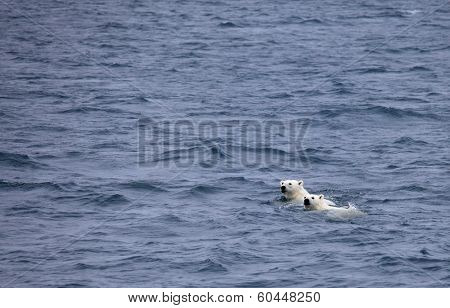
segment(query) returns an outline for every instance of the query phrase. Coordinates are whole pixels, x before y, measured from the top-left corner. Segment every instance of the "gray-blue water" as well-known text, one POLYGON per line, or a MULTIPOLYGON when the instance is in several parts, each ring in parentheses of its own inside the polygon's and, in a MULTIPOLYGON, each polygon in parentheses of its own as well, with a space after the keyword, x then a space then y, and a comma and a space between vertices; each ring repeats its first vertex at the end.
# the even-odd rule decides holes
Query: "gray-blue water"
POLYGON ((117 1, 48 1, 1 0, 0 5, 0 286, 18 287, 448 287, 450 283, 449 165, 450 5, 447 1, 117 1), (231 144, 239 151, 227 152, 220 137, 203 140, 203 146, 187 143, 156 158, 169 164, 137 165, 137 122, 140 117, 160 121, 211 119, 215 121, 243 118, 259 121, 300 119, 311 121, 301 144, 309 162, 297 167, 286 164, 248 166, 240 162, 245 153, 270 153, 275 157, 295 162, 300 152, 278 145, 276 137, 270 146, 231 144), (284 178, 303 179, 308 190, 324 194, 341 205, 351 202, 367 214, 353 219, 333 219, 324 213, 307 212, 282 200, 277 182, 284 178), (195 151, 215 154, 219 162, 212 166, 171 164, 181 154, 195 151), (227 160, 236 163, 232 166, 221 163, 227 160))

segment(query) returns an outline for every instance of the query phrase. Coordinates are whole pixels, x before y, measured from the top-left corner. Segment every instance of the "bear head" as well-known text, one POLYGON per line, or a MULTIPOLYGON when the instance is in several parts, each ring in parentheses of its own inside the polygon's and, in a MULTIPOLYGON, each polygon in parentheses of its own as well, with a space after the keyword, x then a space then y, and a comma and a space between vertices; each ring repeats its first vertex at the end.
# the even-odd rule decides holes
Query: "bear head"
POLYGON ((309 195, 306 191, 303 186, 303 180, 283 180, 281 181, 280 182, 280 189, 283 195, 288 199, 295 199, 299 198, 303 199, 304 196, 309 195))
POLYGON ((304 206, 306 210, 316 210, 325 209, 327 206, 325 202, 324 194, 318 195, 310 194, 312 195, 306 196, 304 198, 304 206))

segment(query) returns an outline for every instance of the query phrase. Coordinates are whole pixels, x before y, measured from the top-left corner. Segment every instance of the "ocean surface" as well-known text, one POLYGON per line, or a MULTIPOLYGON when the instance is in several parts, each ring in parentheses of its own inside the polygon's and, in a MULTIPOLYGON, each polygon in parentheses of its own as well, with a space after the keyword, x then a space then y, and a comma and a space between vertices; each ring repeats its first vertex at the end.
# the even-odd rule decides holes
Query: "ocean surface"
POLYGON ((233 1, 49 1, 1 0, 0 11, 0 287, 450 287, 450 92, 450 3, 446 1, 276 1, 249 0, 233 1), (341 206, 352 204, 365 214, 338 218, 325 212, 304 211, 302 206, 283 200, 279 187, 280 179, 303 179, 309 192, 321 193, 341 206), (306 124, 301 138, 289 143, 283 131, 262 142, 253 134, 245 140, 219 133, 202 136, 195 123, 211 120, 219 131, 234 121, 233 128, 241 131, 252 123, 262 126, 271 121, 281 124, 296 120, 306 124), (177 134, 163 128, 151 130, 153 124, 181 121, 193 123, 193 129, 181 129, 177 134), (246 159, 252 155, 271 159, 250 164, 246 159), (193 160, 180 164, 184 156, 192 154, 193 160), (151 152, 155 143, 163 149, 157 153, 151 152), (198 157, 209 157, 207 164, 198 157))

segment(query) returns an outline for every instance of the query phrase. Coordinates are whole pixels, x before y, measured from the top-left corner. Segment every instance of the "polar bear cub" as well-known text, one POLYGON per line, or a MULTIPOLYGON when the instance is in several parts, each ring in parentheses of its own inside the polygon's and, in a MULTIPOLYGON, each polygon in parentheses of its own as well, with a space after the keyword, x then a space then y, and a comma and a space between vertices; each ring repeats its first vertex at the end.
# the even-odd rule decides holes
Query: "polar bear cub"
MULTIPOLYGON (((280 181, 280 188, 282 193, 287 200, 292 201, 304 202, 305 198, 310 196, 309 192, 304 188, 303 184, 304 184, 303 180, 284 180, 280 181)), ((330 201, 331 200, 324 199, 325 204, 330 205, 335 205, 334 202, 330 201)))
POLYGON ((330 206, 326 201, 323 194, 319 195, 310 194, 309 196, 305 196, 304 199, 304 206, 306 210, 319 210, 319 211, 335 209, 341 209, 333 206, 330 206))
POLYGON ((365 215, 365 213, 356 208, 354 205, 350 204, 346 207, 341 207, 331 206, 328 204, 326 202, 323 195, 314 195, 312 194, 304 198, 304 206, 305 210, 312 211, 312 210, 319 211, 327 211, 329 217, 336 219, 349 219, 359 217, 365 215))

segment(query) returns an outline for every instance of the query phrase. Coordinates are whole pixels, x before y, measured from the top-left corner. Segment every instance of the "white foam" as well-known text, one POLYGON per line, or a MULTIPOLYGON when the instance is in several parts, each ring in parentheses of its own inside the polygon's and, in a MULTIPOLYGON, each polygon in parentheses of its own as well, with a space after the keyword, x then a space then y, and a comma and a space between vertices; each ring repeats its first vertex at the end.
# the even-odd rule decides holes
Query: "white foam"
POLYGON ((410 16, 415 15, 420 12, 422 11, 418 10, 415 10, 415 9, 413 10, 403 10, 403 13, 410 16))

